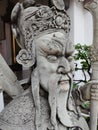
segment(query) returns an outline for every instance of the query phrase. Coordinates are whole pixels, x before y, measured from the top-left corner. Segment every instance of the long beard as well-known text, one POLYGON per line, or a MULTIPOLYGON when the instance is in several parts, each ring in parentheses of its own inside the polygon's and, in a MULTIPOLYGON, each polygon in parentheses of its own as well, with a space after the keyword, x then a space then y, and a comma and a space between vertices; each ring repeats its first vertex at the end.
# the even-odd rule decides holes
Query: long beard
MULTIPOLYGON (((51 76, 48 83, 48 89, 49 97, 48 97, 51 113, 51 123, 55 126, 53 127, 57 127, 57 121, 56 117, 58 116, 58 118, 63 125, 65 122, 63 118, 64 115, 66 116, 67 115, 66 112, 68 106, 67 105, 68 98, 71 90, 69 89, 71 89, 70 86, 71 83, 69 83, 71 78, 70 76, 70 79, 68 75, 69 81, 65 80, 67 81, 63 81, 62 79, 62 75, 57 75, 55 74, 51 76), (64 109, 64 114, 62 117, 61 115, 62 109, 61 107, 65 108, 64 109)), ((71 123, 69 119, 68 122, 69 120, 68 124, 70 124, 71 123)))
POLYGON ((71 102, 69 101, 72 101, 73 102, 71 93, 73 82, 71 75, 68 75, 70 80, 69 83, 69 88, 66 92, 65 90, 67 89, 62 89, 65 85, 63 87, 59 88, 60 87, 59 82, 61 78, 60 74, 59 76, 55 75, 52 75, 50 78, 50 79, 48 83, 49 100, 49 102, 51 113, 51 122, 55 129, 56 130, 60 129, 59 128, 59 124, 58 126, 59 122, 57 125, 58 120, 62 125, 63 123, 63 126, 72 128, 76 127, 74 128, 78 127, 82 130, 88 130, 88 127, 84 119, 79 117, 80 118, 76 118, 79 116, 74 112, 76 111, 72 108, 74 107, 70 108, 71 102), (80 123, 83 122, 83 124, 80 123), (59 118, 56 118, 57 117, 59 118))
POLYGON ((53 126, 55 130, 57 130, 57 120, 56 119, 57 111, 56 107, 57 109, 57 98, 59 91, 58 83, 60 78, 60 77, 55 74, 51 76, 48 83, 48 91, 49 95, 48 98, 51 112, 51 116, 50 119, 51 123, 53 126))
MULTIPOLYGON (((72 86, 73 82, 71 74, 69 74, 67 75, 69 79, 69 81, 65 81, 65 82, 61 79, 63 79, 62 76, 63 75, 57 75, 55 74, 51 76, 49 80, 48 84, 49 102, 51 113, 51 121, 54 126, 55 126, 55 123, 57 126, 57 121, 56 117, 58 117, 58 121, 62 123, 63 125, 68 127, 72 127, 74 126, 73 122, 72 115, 70 117, 69 112, 73 114, 74 113, 73 111, 75 110, 71 110, 70 107, 70 103, 69 101, 72 95, 71 94, 72 86)), ((77 114, 76 117, 77 119, 77 114)))

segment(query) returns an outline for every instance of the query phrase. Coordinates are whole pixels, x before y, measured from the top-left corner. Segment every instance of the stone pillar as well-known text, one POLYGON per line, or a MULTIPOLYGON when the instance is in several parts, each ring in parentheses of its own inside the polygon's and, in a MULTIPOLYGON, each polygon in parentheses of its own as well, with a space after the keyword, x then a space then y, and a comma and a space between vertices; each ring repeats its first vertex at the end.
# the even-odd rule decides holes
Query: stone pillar
MULTIPOLYGON (((92 64, 92 80, 98 81, 98 0, 85 0, 84 3, 84 7, 90 11, 92 15, 93 19, 93 43, 91 51, 91 57, 93 61, 92 64)), ((90 118, 91 116, 90 123, 90 130, 97 130, 97 126, 98 110, 98 102, 97 95, 94 96, 97 98, 93 99, 92 97, 93 97, 91 94, 91 105, 90 118)), ((96 87, 98 86, 97 84, 96 87)))
POLYGON ((70 7, 67 12, 68 12, 69 15, 71 19, 71 28, 70 37, 73 43, 75 44, 79 43, 84 44, 88 44, 86 45, 92 44, 93 38, 93 23, 92 16, 89 11, 88 12, 85 8, 84 10, 83 3, 84 2, 79 2, 79 0, 71 0, 70 3, 70 7))
POLYGON ((3 96, 3 92, 0 88, 0 113, 4 108, 4 103, 3 96))

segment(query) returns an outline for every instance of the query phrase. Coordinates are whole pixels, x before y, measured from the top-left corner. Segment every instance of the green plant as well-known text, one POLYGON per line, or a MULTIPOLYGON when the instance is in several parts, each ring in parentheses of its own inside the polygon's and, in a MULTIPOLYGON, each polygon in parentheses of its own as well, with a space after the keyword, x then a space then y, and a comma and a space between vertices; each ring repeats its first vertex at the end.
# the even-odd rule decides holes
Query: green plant
MULTIPOLYGON (((84 85, 87 81, 88 83, 88 79, 86 74, 88 73, 89 77, 89 81, 91 77, 91 67, 92 61, 90 57, 90 52, 91 46, 85 45, 87 44, 82 45, 79 43, 75 45, 75 51, 74 58, 76 62, 75 71, 77 72, 78 71, 82 71, 84 76, 84 78, 79 80, 74 80, 73 85, 73 89, 74 89, 78 87, 80 83, 84 83, 84 85), (80 61, 80 66, 78 66, 77 61, 80 61)), ((90 102, 83 102, 80 106, 81 111, 86 114, 88 115, 90 108, 90 102)), ((84 118, 87 120, 88 123, 90 119, 88 116, 84 118)))
MULTIPOLYGON (((74 56, 75 61, 76 61, 80 60, 81 68, 78 68, 77 64, 76 63, 75 71, 82 70, 83 73, 85 78, 83 79, 85 80, 81 80, 77 83, 75 83, 75 82, 74 80, 73 87, 73 88, 77 88, 78 87, 78 83, 83 82, 85 83, 88 82, 85 74, 85 70, 89 75, 90 79, 88 80, 91 80, 91 65, 93 61, 91 60, 90 56, 91 46, 85 45, 87 44, 82 45, 79 43, 75 45, 75 48, 76 52, 74 56)), ((83 102, 80 107, 83 107, 81 108, 86 109, 87 112, 89 112, 90 108, 90 102, 83 102)), ((88 123, 90 122, 90 117, 85 117, 88 123)), ((98 130, 98 124, 97 126, 97 130, 98 130)))
POLYGON ((90 78, 91 78, 91 64, 92 62, 90 56, 90 52, 91 46, 85 45, 87 44, 82 45, 79 43, 75 45, 75 51, 76 49, 74 57, 75 61, 78 61, 79 59, 81 66, 82 67, 78 67, 77 62, 76 64, 75 71, 82 70, 82 71, 84 75, 84 79, 83 80, 79 80, 77 84, 81 82, 82 82, 86 83, 87 81, 87 77, 85 72, 87 72, 90 78))

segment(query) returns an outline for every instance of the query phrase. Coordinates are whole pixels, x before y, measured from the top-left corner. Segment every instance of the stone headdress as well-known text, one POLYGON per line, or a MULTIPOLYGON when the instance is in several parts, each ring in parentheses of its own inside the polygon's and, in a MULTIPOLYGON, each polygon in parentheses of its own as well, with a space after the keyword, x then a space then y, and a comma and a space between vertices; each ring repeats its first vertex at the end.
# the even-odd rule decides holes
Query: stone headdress
POLYGON ((28 67, 33 66, 35 62, 35 53, 34 40, 35 38, 45 34, 52 33, 50 32, 62 31, 68 35, 70 30, 70 21, 69 17, 64 9, 64 5, 62 4, 63 0, 62 0, 58 3, 57 1, 59 0, 53 0, 53 2, 55 6, 51 7, 51 8, 47 6, 39 5, 35 5, 35 2, 31 0, 27 1, 28 3, 27 5, 26 0, 22 3, 17 3, 12 12, 11 18, 12 22, 12 29, 15 37, 18 43, 21 48, 20 52, 19 53, 16 58, 18 63, 28 67), (61 1, 61 5, 60 3, 61 1), (25 6, 26 5, 28 6, 25 6))

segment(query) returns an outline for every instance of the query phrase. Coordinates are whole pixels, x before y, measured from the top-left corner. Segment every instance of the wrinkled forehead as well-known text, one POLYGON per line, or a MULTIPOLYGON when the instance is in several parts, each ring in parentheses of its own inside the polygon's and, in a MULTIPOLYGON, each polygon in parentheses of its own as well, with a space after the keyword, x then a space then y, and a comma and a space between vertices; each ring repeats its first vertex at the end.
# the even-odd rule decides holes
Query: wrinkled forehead
POLYGON ((36 45, 37 48, 42 48, 42 50, 46 50, 46 49, 50 51, 51 49, 51 53, 53 51, 59 50, 57 51, 61 50, 59 51, 64 51, 64 53, 73 53, 74 51, 74 47, 72 43, 69 39, 68 36, 65 35, 65 33, 59 32, 55 32, 53 33, 44 35, 38 38, 34 41, 36 45))
POLYGON ((43 45, 43 46, 48 44, 55 44, 52 41, 57 39, 56 43, 57 42, 57 44, 61 44, 62 46, 65 46, 65 44, 64 41, 66 42, 67 41, 66 35, 63 33, 62 32, 54 32, 54 33, 45 34, 43 36, 40 36, 40 37, 36 38, 35 42, 38 46, 42 46, 43 45), (62 40, 65 40, 62 42, 62 40), (58 42, 57 42, 58 41, 58 42))

